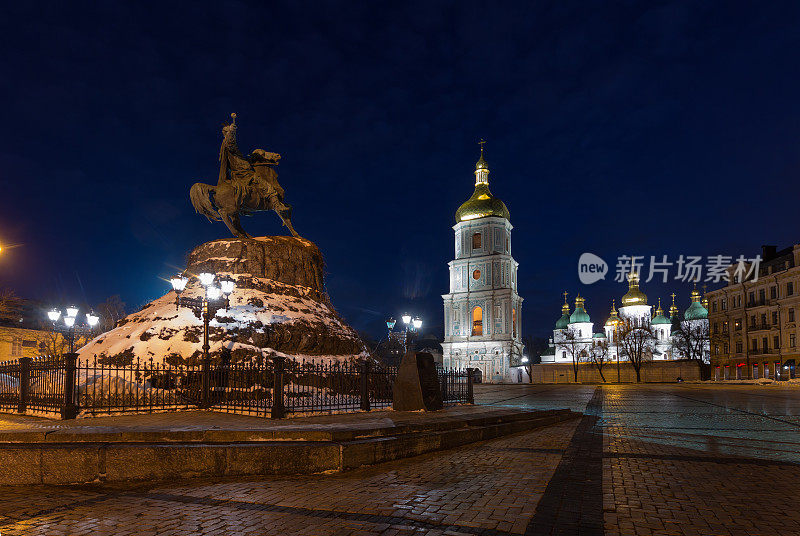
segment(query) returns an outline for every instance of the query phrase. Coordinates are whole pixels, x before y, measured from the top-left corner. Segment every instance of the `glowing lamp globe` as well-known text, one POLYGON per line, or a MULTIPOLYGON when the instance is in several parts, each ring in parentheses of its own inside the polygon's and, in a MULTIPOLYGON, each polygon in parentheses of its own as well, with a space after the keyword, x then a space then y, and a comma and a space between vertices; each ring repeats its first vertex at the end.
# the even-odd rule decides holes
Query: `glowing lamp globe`
POLYGON ((412 318, 411 315, 407 314, 402 315, 402 319, 405 324, 409 324, 410 323, 412 318))
POLYGON ((414 329, 420 329, 422 325, 422 320, 419 318, 417 317, 413 319, 413 325, 414 329))
POLYGON ((86 316, 87 324, 92 328, 96 326, 99 320, 99 316, 92 314, 94 313, 87 313, 86 316))
POLYGON ((214 274, 203 272, 198 275, 198 278, 200 282, 203 286, 207 287, 212 284, 212 283, 214 279, 214 274))
POLYGON ((226 296, 230 295, 233 291, 235 286, 235 282, 231 279, 224 279, 220 281, 220 289, 222 293, 226 296))
POLYGON ((396 325, 396 321, 392 318, 391 318, 386 321, 387 328, 391 331, 394 327, 396 325))
POLYGON ((57 322, 59 319, 61 315, 60 311, 56 310, 58 309, 55 309, 48 311, 47 315, 51 322, 57 322))
POLYGON ((64 318, 64 322, 67 327, 72 328, 74 325, 76 318, 73 316, 65 316, 64 318))
POLYGON ((72 317, 73 319, 78 316, 77 315, 79 311, 78 307, 72 306, 71 306, 66 308, 66 312, 68 317, 72 317))
POLYGON ((208 286, 206 289, 206 294, 208 299, 211 300, 218 300, 222 293, 220 288, 215 286, 208 286))
POLYGON ((179 293, 185 289, 188 279, 180 275, 170 278, 170 282, 174 290, 179 293))

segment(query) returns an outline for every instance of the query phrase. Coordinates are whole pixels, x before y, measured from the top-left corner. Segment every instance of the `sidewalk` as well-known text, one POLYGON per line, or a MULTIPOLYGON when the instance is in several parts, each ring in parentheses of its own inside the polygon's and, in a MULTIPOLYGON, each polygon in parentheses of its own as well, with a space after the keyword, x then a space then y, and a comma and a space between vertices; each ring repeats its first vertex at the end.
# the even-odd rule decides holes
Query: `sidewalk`
POLYGON ((276 420, 205 411, 98 417, 65 421, 55 421, 28 416, 0 415, 0 484, 52 483, 61 484, 97 481, 153 480, 202 476, 305 474, 345 470, 448 448, 548 425, 579 416, 567 410, 536 411, 464 405, 430 413, 382 411, 315 416, 276 420))

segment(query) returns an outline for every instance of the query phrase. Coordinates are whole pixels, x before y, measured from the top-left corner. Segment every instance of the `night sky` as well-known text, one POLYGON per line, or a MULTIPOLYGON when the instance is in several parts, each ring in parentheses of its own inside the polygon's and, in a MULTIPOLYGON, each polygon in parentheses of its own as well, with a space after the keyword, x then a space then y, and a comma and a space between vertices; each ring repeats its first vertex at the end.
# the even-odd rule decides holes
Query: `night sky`
MULTIPOLYGON (((168 291, 163 279, 183 267, 186 253, 200 243, 230 235, 223 225, 194 214, 187 195, 192 182, 216 182, 221 124, 236 111, 240 147, 245 154, 258 147, 284 155, 278 171, 299 234, 317 243, 327 258, 327 288, 337 309, 354 327, 379 336, 385 317, 408 310, 422 315, 427 331, 442 334, 442 294, 448 291, 447 262, 453 258, 453 212, 472 194, 479 139, 485 137, 491 190, 509 206, 523 307, 523 335, 548 335, 560 313, 561 292, 582 290, 596 328, 606 320, 611 299, 626 290, 611 278, 588 287, 578 284, 577 258, 587 250, 614 264, 618 255, 756 255, 764 242, 784 247, 800 242, 797 219, 800 166, 800 4, 793 2, 396 2, 312 2, 4 3, 0 20, 0 92, 4 122, 1 137, 0 283, 24 297, 51 302, 98 302, 119 293, 131 310, 168 291)), ((254 236, 285 233, 273 213, 243 219, 245 228, 254 236)), ((675 290, 684 309, 688 304, 689 283, 644 284, 651 303, 675 290)))

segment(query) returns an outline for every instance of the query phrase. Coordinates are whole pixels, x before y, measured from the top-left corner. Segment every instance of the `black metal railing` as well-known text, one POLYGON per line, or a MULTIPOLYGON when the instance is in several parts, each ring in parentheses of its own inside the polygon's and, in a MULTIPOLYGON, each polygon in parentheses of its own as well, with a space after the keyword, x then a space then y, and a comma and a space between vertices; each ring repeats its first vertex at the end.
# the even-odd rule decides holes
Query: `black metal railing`
MULTIPOLYGON (((259 362, 225 363, 202 366, 191 366, 135 360, 129 363, 111 363, 103 359, 79 360, 76 353, 59 358, 21 358, 0 364, 0 411, 9 412, 59 414, 63 418, 74 418, 79 414, 90 415, 176 411, 198 408, 231 413, 276 418, 298 414, 367 411, 392 405, 394 384, 398 371, 396 367, 384 367, 366 360, 350 362, 320 362, 287 360, 279 355, 259 362)), ((473 403, 472 382, 473 370, 439 370, 438 374, 444 404, 473 403)))

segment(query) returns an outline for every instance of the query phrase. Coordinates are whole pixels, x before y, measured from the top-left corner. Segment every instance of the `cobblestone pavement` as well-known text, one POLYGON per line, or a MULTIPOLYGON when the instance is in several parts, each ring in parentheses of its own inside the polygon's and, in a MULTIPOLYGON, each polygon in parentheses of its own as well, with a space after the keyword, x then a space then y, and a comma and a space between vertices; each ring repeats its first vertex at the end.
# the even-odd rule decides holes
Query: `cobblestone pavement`
POLYGON ((225 480, 197 480, 145 485, 0 488, 0 533, 5 535, 54 534, 276 534, 340 535, 361 534, 500 535, 504 534, 769 535, 800 535, 800 389, 754 386, 648 385, 634 386, 477 386, 476 399, 486 405, 537 408, 567 407, 585 412, 583 419, 482 443, 339 474, 302 477, 225 480))

